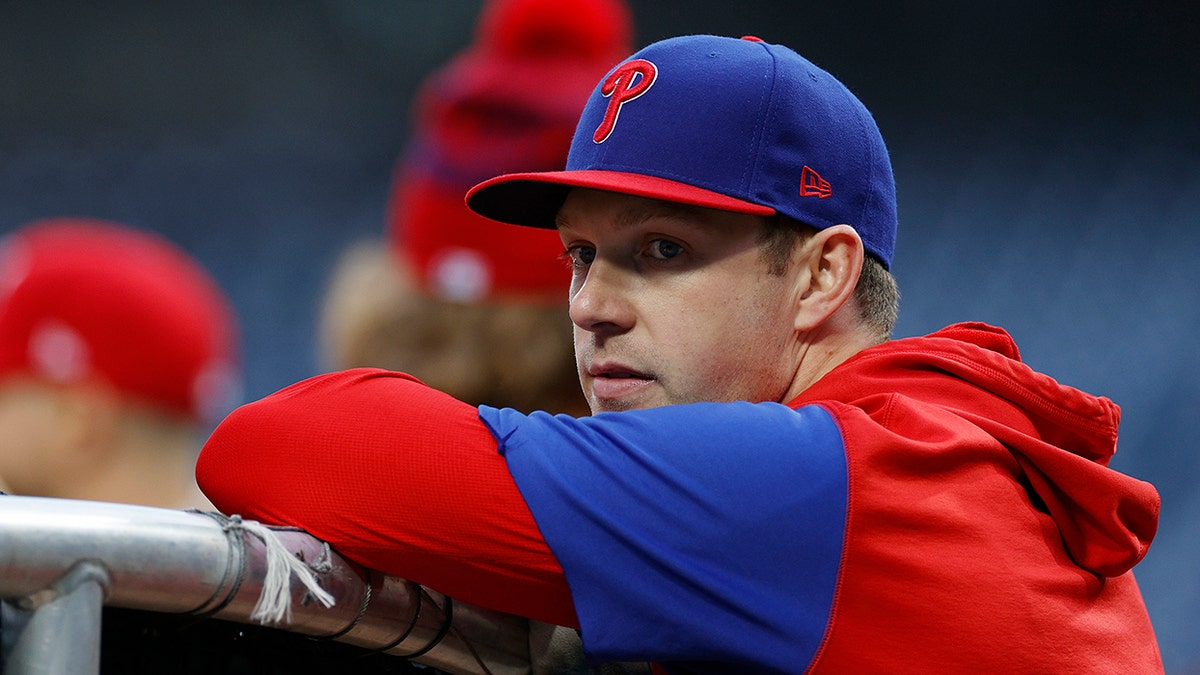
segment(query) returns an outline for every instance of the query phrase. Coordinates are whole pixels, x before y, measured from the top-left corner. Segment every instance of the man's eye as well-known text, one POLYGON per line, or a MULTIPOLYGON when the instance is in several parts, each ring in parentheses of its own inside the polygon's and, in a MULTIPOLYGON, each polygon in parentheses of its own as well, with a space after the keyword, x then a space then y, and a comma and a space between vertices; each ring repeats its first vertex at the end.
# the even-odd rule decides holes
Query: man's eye
POLYGON ((566 251, 566 255, 570 259, 572 264, 577 267, 591 264, 594 260, 596 251, 593 247, 583 246, 573 246, 566 251))
POLYGON ((650 242, 649 254, 656 259, 664 260, 674 258, 683 252, 683 247, 677 243, 669 240, 661 239, 650 242))

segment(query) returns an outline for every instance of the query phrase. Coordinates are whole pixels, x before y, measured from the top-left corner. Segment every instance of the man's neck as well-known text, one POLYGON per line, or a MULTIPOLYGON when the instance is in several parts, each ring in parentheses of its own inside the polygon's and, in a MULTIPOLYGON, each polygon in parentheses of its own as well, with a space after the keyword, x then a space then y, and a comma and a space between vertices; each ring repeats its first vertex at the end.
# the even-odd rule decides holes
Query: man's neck
POLYGON ((800 364, 793 382, 781 402, 785 403, 794 399, 842 363, 860 352, 881 342, 877 336, 857 325, 849 329, 841 329, 831 321, 806 334, 801 337, 801 349, 800 364))

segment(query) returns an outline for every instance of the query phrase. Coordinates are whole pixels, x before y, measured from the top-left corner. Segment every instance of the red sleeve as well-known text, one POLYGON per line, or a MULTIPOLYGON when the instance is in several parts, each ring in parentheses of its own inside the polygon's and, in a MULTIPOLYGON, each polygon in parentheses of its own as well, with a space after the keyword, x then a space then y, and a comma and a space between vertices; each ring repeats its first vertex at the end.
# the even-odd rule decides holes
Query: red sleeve
POLYGON ((234 411, 216 429, 201 450, 196 475, 203 490, 219 510, 270 524, 300 527, 349 558, 372 569, 420 583, 468 603, 561 625, 578 626, 562 569, 544 541, 497 448, 497 444, 472 407, 403 374, 374 369, 359 369, 310 378, 234 411))

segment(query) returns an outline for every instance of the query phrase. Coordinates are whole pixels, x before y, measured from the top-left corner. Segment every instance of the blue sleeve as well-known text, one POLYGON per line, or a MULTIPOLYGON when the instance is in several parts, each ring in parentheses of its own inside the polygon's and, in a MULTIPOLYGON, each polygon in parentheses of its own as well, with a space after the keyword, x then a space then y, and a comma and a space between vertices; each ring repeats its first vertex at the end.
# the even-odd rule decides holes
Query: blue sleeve
POLYGON ((815 656, 828 622, 840 563, 847 508, 846 459, 839 429, 827 410, 812 405, 795 410, 776 403, 700 403, 579 418, 481 407, 480 416, 496 437, 508 467, 547 542, 562 565, 573 596, 587 653, 599 660, 643 660, 759 664, 758 672, 798 672, 815 656))

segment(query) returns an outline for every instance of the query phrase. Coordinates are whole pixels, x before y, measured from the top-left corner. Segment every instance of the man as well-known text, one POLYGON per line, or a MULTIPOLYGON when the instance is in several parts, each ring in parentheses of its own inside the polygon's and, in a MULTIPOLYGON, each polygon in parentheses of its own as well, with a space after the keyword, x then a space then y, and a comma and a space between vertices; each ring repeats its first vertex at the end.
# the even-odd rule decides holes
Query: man
POLYGON ((208 441, 198 467, 203 486, 218 508, 304 528, 360 561, 474 603, 580 628, 585 648, 595 661, 653 659, 669 672, 1159 672, 1163 666, 1131 568, 1144 556, 1156 527, 1159 499, 1152 486, 1109 469, 1120 411, 1114 403, 1056 383, 1024 365, 1005 331, 980 324, 957 324, 922 338, 890 340, 897 293, 890 274, 896 230, 894 187, 887 151, 870 113, 839 81, 787 48, 755 40, 689 35, 652 44, 615 67, 594 91, 581 117, 565 172, 501 176, 471 190, 470 207, 496 220, 558 229, 573 265, 570 300, 580 380, 595 415, 580 419, 467 406, 397 373, 362 369, 309 380, 234 412, 208 441))
POLYGON ((12 494, 110 501, 171 508, 213 508, 195 485, 194 465, 201 438, 235 401, 239 371, 235 314, 224 295, 206 271, 180 248, 159 237, 121 224, 89 218, 55 218, 30 223, 9 234, 0 245, 0 476, 12 494))

